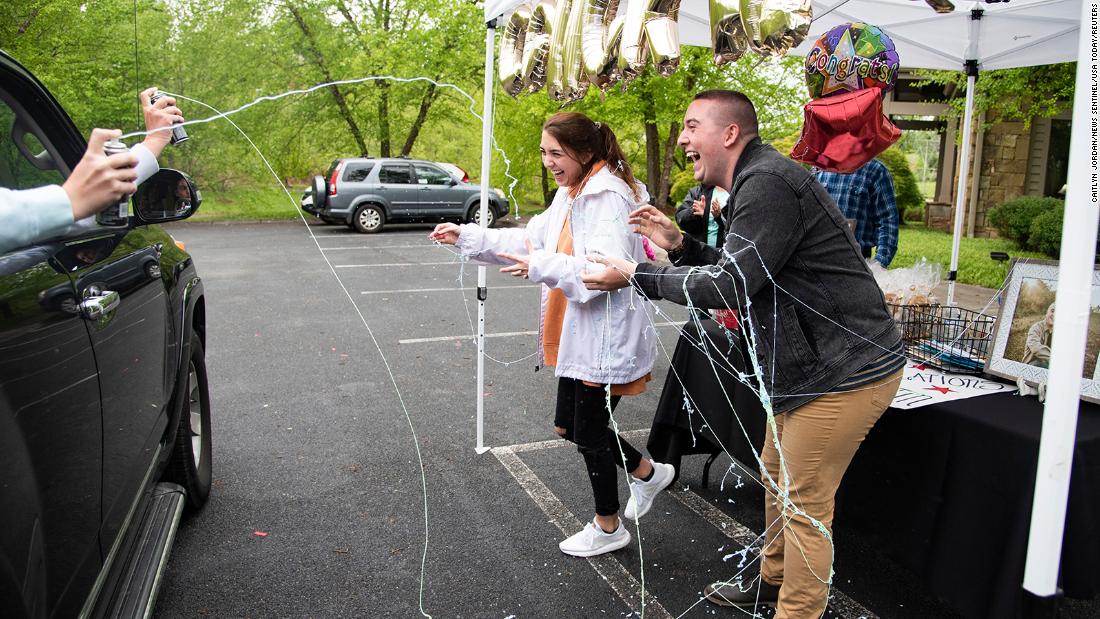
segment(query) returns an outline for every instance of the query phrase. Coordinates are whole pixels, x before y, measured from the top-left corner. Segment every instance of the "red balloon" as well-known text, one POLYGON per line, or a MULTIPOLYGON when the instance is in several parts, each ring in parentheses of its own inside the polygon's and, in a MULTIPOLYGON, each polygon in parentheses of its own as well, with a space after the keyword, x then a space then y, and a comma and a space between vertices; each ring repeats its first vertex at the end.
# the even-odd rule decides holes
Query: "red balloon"
POLYGON ((802 132, 790 155, 795 160, 812 165, 826 171, 848 173, 857 170, 898 140, 902 132, 882 113, 882 99, 878 87, 835 95, 809 102, 804 107, 804 124, 802 132))

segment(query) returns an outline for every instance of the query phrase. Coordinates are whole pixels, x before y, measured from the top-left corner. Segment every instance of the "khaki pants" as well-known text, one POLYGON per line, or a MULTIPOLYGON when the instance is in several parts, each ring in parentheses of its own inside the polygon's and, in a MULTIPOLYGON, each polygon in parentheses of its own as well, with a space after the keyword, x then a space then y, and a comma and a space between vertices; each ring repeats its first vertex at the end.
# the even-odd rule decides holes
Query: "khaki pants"
POLYGON ((788 491, 791 505, 785 506, 766 480, 765 521, 767 528, 761 571, 764 581, 781 586, 776 619, 806 619, 820 617, 825 610, 832 574, 833 549, 831 540, 835 493, 847 468, 864 437, 891 402, 896 393, 904 372, 900 370, 889 377, 852 391, 825 394, 799 408, 774 416, 788 478, 785 484, 771 428, 767 429, 762 458, 768 472, 779 487, 788 491), (795 513, 796 508, 815 519, 829 531, 829 538, 806 517, 795 513))

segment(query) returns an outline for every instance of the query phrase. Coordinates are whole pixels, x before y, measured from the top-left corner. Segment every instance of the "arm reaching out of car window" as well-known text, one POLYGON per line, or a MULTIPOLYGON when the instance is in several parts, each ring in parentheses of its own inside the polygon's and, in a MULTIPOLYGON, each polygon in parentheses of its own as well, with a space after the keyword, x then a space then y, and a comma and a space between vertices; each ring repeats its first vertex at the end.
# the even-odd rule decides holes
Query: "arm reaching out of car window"
POLYGON ((73 222, 92 216, 136 191, 136 186, 159 170, 157 159, 171 138, 170 130, 154 131, 185 120, 173 97, 163 96, 153 103, 149 100, 156 89, 151 87, 139 94, 147 131, 152 131, 141 144, 135 145, 129 152, 106 156, 103 145, 109 140, 118 138, 122 133, 117 130, 93 129, 85 154, 62 186, 52 185, 23 190, 0 189, 0 253, 57 235, 73 222))
POLYGON ((132 194, 136 189, 137 172, 135 168, 138 158, 132 153, 120 153, 108 157, 104 151, 104 143, 121 135, 119 130, 94 129, 89 140, 88 148, 70 176, 62 186, 53 185, 18 191, 0 188, 0 253, 56 235, 75 221, 88 217, 121 200, 124 195, 132 194))
POLYGON ((121 131, 115 130, 94 129, 88 143, 88 147, 80 161, 62 187, 69 198, 72 214, 72 220, 76 221, 95 214, 112 204, 117 204, 124 196, 133 194, 136 190, 137 173, 135 169, 138 157, 129 153, 119 153, 107 156, 104 151, 104 143, 121 135, 121 131))

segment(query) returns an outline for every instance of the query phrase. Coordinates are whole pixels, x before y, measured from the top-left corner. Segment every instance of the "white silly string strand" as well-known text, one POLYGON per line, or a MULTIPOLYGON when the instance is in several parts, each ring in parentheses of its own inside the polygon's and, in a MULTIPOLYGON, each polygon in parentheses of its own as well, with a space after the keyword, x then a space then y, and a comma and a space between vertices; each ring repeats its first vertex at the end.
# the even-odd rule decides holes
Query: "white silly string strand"
MULTIPOLYGON (((470 113, 481 122, 483 117, 477 112, 474 98, 458 86, 447 82, 441 82, 425 77, 406 78, 391 76, 370 76, 366 77, 331 81, 315 85, 305 89, 294 89, 275 95, 267 95, 259 97, 250 102, 228 111, 221 112, 210 106, 205 106, 216 112, 212 117, 190 120, 181 123, 146 131, 136 131, 122 135, 119 140, 145 136, 157 132, 170 131, 176 127, 207 123, 233 115, 263 102, 276 101, 292 95, 302 95, 311 93, 320 89, 338 85, 350 85, 376 81, 391 81, 401 83, 426 82, 433 84, 437 87, 451 89, 459 93, 468 101, 470 113)), ((499 146, 494 136, 492 140, 493 147, 501 156, 505 164, 505 174, 511 181, 508 190, 508 194, 516 206, 516 217, 518 218, 518 204, 513 194, 514 187, 519 183, 519 179, 510 174, 511 161, 499 146)), ((166 95, 192 101, 186 97, 165 91, 166 95)))
POLYGON ((424 587, 429 536, 429 523, 426 476, 423 458, 414 424, 409 413, 390 365, 370 325, 324 251, 321 248, 318 240, 295 202, 294 198, 264 155, 247 134, 226 115, 203 102, 180 95, 172 96, 204 106, 219 114, 214 118, 224 118, 240 132, 261 158, 289 199, 322 257, 366 329, 385 367, 409 426, 417 456, 422 485, 424 521, 424 541, 421 564, 419 590, 419 611, 425 617, 432 618, 424 609, 424 587))

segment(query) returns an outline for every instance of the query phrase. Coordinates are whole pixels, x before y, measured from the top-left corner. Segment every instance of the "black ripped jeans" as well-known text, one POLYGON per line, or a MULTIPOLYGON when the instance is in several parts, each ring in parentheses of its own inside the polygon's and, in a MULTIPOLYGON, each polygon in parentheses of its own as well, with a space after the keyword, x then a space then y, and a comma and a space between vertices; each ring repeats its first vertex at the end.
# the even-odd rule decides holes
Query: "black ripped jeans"
MULTIPOLYGON (((605 388, 588 386, 579 380, 561 377, 559 381, 554 425, 566 430, 563 438, 577 444, 579 452, 583 455, 592 486, 596 515, 609 516, 619 512, 618 484, 616 466, 623 467, 624 455, 627 472, 637 469, 643 456, 621 436, 617 438, 609 426, 610 419, 605 388)), ((621 396, 611 396, 611 411, 617 404, 621 396)))

